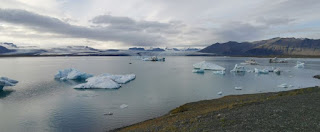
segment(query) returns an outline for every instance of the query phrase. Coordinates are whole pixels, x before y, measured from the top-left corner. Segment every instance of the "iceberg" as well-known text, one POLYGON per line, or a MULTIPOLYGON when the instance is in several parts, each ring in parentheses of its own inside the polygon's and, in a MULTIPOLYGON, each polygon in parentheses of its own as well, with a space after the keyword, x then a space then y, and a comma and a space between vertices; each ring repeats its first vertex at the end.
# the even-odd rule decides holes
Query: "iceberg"
POLYGON ((215 64, 204 61, 197 63, 192 66, 197 69, 212 70, 216 70, 221 71, 225 70, 225 68, 215 64))
POLYGON ((242 87, 235 87, 235 90, 242 90, 242 87))
POLYGON ((75 86, 74 88, 79 89, 87 89, 98 88, 113 89, 120 88, 122 83, 123 84, 127 83, 130 81, 135 79, 136 77, 136 75, 135 74, 119 75, 114 75, 106 73, 107 74, 103 74, 86 79, 86 83, 80 84, 75 86))
POLYGON ((221 91, 216 94, 221 95, 222 95, 222 91, 221 91))
POLYGON ((237 64, 235 64, 235 67, 230 71, 233 72, 246 72, 245 68, 243 67, 245 66, 240 66, 237 64))
POLYGON ((118 75, 114 75, 106 73, 107 74, 102 74, 98 76, 107 77, 109 78, 117 83, 122 84, 128 83, 130 81, 134 80, 136 77, 136 75, 134 74, 118 75))
POLYGON ((260 74, 268 74, 269 72, 269 70, 265 69, 260 70, 256 68, 254 69, 255 73, 260 74))
POLYGON ((62 70, 61 70, 57 72, 54 78, 56 79, 65 80, 84 80, 93 76, 93 75, 82 72, 76 69, 70 68, 62 70))
POLYGON ((155 56, 151 56, 153 57, 148 57, 141 59, 144 61, 165 61, 165 58, 159 58, 155 56))
POLYGON ((121 86, 121 85, 117 83, 107 76, 95 76, 97 77, 92 77, 85 80, 88 82, 74 86, 75 89, 100 89, 98 88, 107 89, 113 89, 120 88, 121 86))
POLYGON ((195 73, 204 73, 204 70, 202 69, 193 69, 192 72, 195 73))
POLYGON ((304 64, 306 64, 299 61, 297 61, 297 63, 295 67, 298 68, 304 68, 304 64))
POLYGON ((225 71, 213 71, 213 74, 224 75, 225 75, 225 71))
POLYGON ((16 80, 10 79, 6 77, 0 77, 0 90, 2 90, 4 86, 14 86, 19 82, 16 80))

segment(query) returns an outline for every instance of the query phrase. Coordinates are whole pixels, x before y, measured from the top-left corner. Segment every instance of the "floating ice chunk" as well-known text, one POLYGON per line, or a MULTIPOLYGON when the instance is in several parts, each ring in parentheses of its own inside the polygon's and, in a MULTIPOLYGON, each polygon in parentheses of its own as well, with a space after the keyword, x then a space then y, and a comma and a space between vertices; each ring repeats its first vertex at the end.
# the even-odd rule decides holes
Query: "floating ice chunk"
POLYGON ((288 88, 288 85, 285 83, 281 84, 277 86, 283 88, 288 88))
POLYGON ((120 88, 121 86, 121 85, 112 80, 110 77, 106 76, 98 76, 89 78, 86 80, 88 82, 74 86, 74 88, 79 89, 91 89, 98 88, 111 89, 120 88))
POLYGON ((202 69, 193 69, 192 72, 195 73, 204 73, 204 70, 202 69))
POLYGON ((242 90, 242 87, 235 87, 235 90, 242 90))
POLYGON ((121 109, 126 108, 129 106, 127 104, 124 104, 120 105, 120 107, 121 109))
POLYGON ((237 64, 235 64, 235 67, 230 71, 233 72, 246 72, 245 68, 243 67, 245 66, 240 66, 237 64))
POLYGON ((0 77, 0 90, 2 90, 4 86, 14 86, 19 82, 16 80, 10 79, 6 77, 0 77))
POLYGON ((225 75, 225 71, 213 71, 213 74, 225 75))
POLYGON ((222 95, 222 91, 221 91, 216 94, 221 95, 222 95))
POLYGON ((193 65, 194 68, 208 70, 217 70, 222 71, 220 70, 225 70, 225 68, 215 64, 204 61, 197 63, 193 65))
POLYGON ((299 61, 297 61, 297 63, 295 67, 298 68, 304 68, 304 64, 306 64, 299 61))
POLYGON ((82 72, 76 69, 70 68, 68 69, 66 69, 58 71, 55 76, 56 79, 65 80, 84 80, 93 76, 93 75, 82 72))
POLYGON ((141 59, 144 61, 165 61, 165 58, 159 58, 155 56, 151 56, 153 57, 148 57, 141 59))
POLYGON ((277 68, 273 70, 273 72, 279 75, 280 75, 281 71, 279 68, 277 68))
POLYGON ((130 81, 135 79, 136 77, 136 75, 134 74, 118 75, 114 75, 106 73, 107 74, 102 74, 98 76, 107 77, 116 82, 120 84, 124 84, 129 82, 130 81))
POLYGON ((103 114, 106 115, 110 115, 110 116, 114 114, 112 112, 108 112, 108 113, 103 114))
POLYGON ((260 70, 256 68, 254 69, 255 73, 260 74, 268 74, 269 72, 269 70, 265 69, 260 70))

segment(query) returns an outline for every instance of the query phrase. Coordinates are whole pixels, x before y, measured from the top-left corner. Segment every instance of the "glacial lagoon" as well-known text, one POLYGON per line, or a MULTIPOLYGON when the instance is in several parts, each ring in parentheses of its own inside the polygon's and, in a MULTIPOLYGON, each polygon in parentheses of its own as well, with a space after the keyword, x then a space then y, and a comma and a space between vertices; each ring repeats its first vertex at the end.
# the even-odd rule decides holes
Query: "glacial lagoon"
POLYGON ((132 124, 163 115, 172 109, 186 103, 202 100, 218 98, 228 95, 232 95, 258 93, 282 91, 320 85, 319 81, 312 78, 313 75, 320 74, 320 59, 296 58, 289 58, 287 63, 279 64, 269 63, 269 58, 253 58, 261 65, 245 65, 247 70, 259 69, 275 67, 279 67, 282 71, 280 75, 272 73, 266 74, 245 73, 241 74, 237 74, 229 72, 235 65, 252 58, 238 57, 166 57, 166 62, 157 62, 143 61, 136 57, 89 57, 16 57, 0 58, 0 76, 8 77, 19 81, 18 85, 11 87, 6 87, 0 93, 0 125, 1 131, 104 131, 132 124), (55 72, 67 68, 75 68, 84 72, 96 75, 104 73, 119 74, 127 74, 132 73, 136 75, 136 79, 124 85, 118 89, 101 89, 79 90, 72 87, 82 82, 72 81, 58 81, 54 79, 55 72), (214 63, 226 68, 226 75, 218 75, 206 70, 204 74, 192 73, 193 67, 192 65, 201 61, 205 61, 214 63), (294 67, 297 61, 305 62, 305 68, 300 69, 294 67), (282 88, 277 86, 284 83, 294 86, 287 88, 282 88), (235 90, 235 87, 242 87, 242 90, 235 90), (217 92, 222 92, 222 95, 218 95, 217 92), (106 115, 106 113, 114 113, 111 115, 106 115), (122 108, 119 106, 127 106, 122 108))

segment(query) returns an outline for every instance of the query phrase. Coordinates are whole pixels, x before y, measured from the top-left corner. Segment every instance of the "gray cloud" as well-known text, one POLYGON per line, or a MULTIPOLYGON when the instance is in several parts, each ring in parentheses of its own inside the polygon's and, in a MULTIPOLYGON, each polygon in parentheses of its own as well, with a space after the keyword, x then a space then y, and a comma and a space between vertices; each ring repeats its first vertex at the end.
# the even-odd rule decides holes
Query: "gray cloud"
MULTIPOLYGON (((105 27, 88 27, 72 25, 62 21, 59 19, 47 16, 37 14, 23 10, 15 9, 0 9, 0 21, 2 21, 14 24, 22 25, 32 29, 40 32, 44 32, 60 34, 66 35, 68 37, 85 38, 103 41, 116 41, 125 43, 130 45, 147 45, 162 44, 166 42, 164 38, 157 34, 151 34, 144 32, 139 32, 135 30, 127 30, 127 28, 105 27)), ((112 22, 121 21, 122 20, 118 19, 112 22)))

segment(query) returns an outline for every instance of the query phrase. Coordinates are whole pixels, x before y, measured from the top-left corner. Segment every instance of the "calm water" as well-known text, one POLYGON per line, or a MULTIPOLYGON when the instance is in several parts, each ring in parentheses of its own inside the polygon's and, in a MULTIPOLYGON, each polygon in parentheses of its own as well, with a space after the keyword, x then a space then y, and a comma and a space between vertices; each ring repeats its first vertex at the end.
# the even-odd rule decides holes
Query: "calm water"
POLYGON ((31 58, 25 57, 20 57, 16 58, 0 58, 0 76, 4 76, 15 79, 20 81, 16 87, 5 87, 4 91, 0 92, 0 129, 5 132, 14 131, 104 131, 138 122, 165 114, 171 109, 188 102, 192 102, 207 99, 220 98, 217 92, 222 91, 223 95, 256 93, 265 92, 280 91, 318 85, 320 84, 318 80, 312 78, 313 75, 320 74, 320 59, 291 59, 288 64, 269 64, 267 59, 255 59, 262 65, 258 66, 247 66, 247 69, 253 69, 253 67, 263 68, 272 66, 279 67, 285 71, 279 76, 271 73, 267 75, 257 75, 253 73, 248 73, 240 75, 233 74, 229 72, 237 62, 239 63, 250 58, 205 57, 167 57, 165 62, 147 62, 139 60, 134 57, 35 57, 31 58), (79 83, 76 82, 60 82, 53 79, 54 74, 60 69, 69 68, 71 67, 76 68, 82 71, 97 75, 103 73, 110 73, 119 74, 134 73, 138 77, 133 81, 124 85, 119 89, 113 90, 76 90, 71 87, 79 83), (193 64, 204 60, 212 62, 222 66, 227 69, 226 75, 213 75, 211 71, 206 71, 205 74, 197 74, 191 72, 193 64), (298 60, 307 62, 304 69, 298 69, 294 68, 295 62, 298 60), (292 88, 278 88, 277 85, 284 83, 295 86, 292 88), (128 108, 120 109, 120 104, 128 104, 128 108), (241 91, 233 89, 237 86, 244 87, 241 91), (111 116, 103 115, 109 112, 115 113, 111 116), (128 62, 132 62, 131 66, 128 62))

